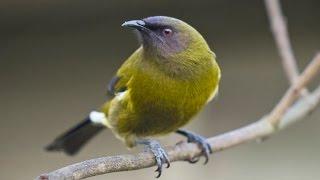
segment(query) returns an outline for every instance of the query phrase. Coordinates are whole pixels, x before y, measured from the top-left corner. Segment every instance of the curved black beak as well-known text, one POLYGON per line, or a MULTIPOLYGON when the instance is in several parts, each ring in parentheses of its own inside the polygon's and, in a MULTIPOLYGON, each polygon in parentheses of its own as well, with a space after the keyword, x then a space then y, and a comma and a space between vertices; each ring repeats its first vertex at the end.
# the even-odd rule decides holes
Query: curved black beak
POLYGON ((140 30, 143 29, 147 28, 145 27, 146 23, 144 21, 140 20, 130 20, 132 21, 127 21, 122 24, 121 26, 124 27, 128 27, 140 30))

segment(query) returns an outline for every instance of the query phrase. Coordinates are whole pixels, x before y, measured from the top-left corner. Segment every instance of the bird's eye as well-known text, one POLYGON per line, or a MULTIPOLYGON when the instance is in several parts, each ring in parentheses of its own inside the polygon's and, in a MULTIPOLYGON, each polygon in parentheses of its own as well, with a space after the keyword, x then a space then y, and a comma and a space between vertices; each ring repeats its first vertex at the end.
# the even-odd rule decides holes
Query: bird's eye
POLYGON ((172 34, 172 30, 168 28, 164 29, 163 30, 163 34, 166 36, 170 36, 172 34))

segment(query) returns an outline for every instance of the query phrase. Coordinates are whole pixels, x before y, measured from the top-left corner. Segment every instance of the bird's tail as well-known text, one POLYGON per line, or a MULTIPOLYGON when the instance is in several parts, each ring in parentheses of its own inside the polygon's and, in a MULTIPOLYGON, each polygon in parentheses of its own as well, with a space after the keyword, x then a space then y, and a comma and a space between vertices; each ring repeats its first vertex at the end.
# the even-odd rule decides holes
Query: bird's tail
POLYGON ((51 143, 47 146, 44 148, 48 151, 63 151, 67 154, 69 155, 73 155, 77 153, 88 141, 104 129, 105 127, 100 124, 95 123, 88 117, 83 121, 72 128, 63 134, 59 136, 51 143))

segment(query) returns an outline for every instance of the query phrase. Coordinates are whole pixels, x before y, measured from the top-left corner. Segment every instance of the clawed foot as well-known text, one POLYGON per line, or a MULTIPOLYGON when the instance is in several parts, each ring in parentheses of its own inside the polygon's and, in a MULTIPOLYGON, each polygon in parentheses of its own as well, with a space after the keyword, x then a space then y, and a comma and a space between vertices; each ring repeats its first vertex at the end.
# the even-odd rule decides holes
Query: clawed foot
MULTIPOLYGON (((200 147, 202 151, 202 154, 200 155, 204 156, 205 160, 204 164, 207 164, 209 160, 209 155, 212 154, 212 149, 209 143, 206 142, 206 138, 203 137, 192 132, 184 130, 179 130, 175 131, 179 134, 180 134, 184 136, 188 138, 187 139, 188 143, 193 142, 193 143, 197 143, 200 147)), ((188 160, 188 162, 193 163, 195 163, 199 161, 200 157, 195 157, 193 158, 188 160)))
POLYGON ((158 178, 161 176, 162 172, 162 168, 163 164, 167 164, 166 168, 169 168, 170 166, 170 162, 168 156, 166 152, 161 146, 159 142, 154 140, 139 140, 138 142, 139 144, 143 144, 146 146, 147 150, 149 150, 154 154, 157 166, 157 170, 156 168, 155 172, 158 172, 158 175, 155 177, 158 178))

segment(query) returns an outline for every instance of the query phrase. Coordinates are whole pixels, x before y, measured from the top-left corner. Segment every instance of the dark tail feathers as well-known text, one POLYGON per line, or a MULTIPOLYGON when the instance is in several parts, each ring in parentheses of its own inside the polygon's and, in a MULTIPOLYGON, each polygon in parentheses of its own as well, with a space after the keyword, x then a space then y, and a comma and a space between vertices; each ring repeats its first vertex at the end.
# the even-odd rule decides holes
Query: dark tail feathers
POLYGON ((104 129, 104 127, 100 125, 94 124, 92 122, 89 118, 86 118, 86 119, 74 127, 70 129, 70 130, 59 136, 50 144, 44 148, 48 151, 63 151, 67 154, 69 155, 73 155, 77 153, 90 139, 96 135, 102 130, 104 129))

